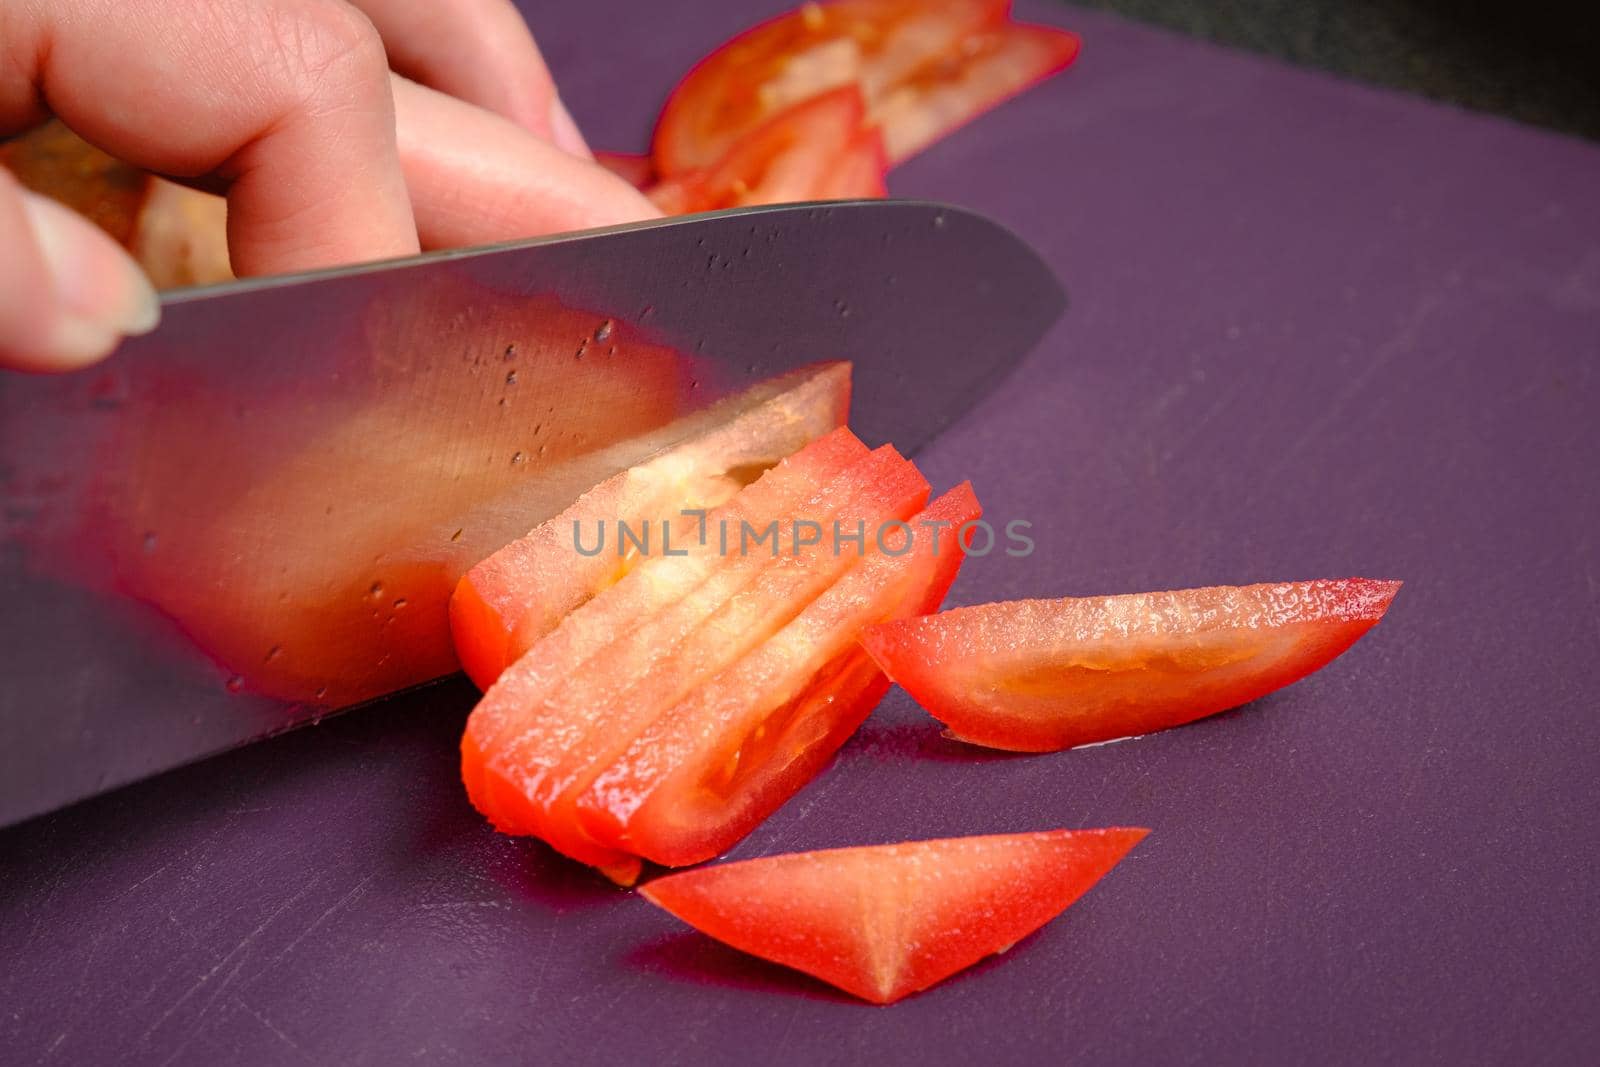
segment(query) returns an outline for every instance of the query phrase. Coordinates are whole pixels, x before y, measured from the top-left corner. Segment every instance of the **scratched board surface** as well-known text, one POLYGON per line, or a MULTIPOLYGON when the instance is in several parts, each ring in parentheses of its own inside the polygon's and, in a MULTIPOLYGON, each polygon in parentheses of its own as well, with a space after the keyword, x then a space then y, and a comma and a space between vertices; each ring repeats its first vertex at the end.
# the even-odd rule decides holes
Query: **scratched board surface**
MULTIPOLYGON (((1017 374, 919 457, 937 485, 972 477, 991 515, 1034 523, 1035 556, 970 562, 954 602, 1362 573, 1408 580, 1387 622, 1325 673, 1243 710, 1134 742, 1044 757, 985 756, 950 742, 897 691, 822 777, 736 850, 737 857, 859 842, 1056 826, 1147 824, 1155 834, 1058 923, 942 987, 887 1010, 860 1006, 810 981, 721 948, 527 842, 495 837, 469 809, 456 782, 454 745, 473 693, 453 682, 174 773, 0 834, 0 1043, 6 1062, 651 1062, 1092 1060, 1142 1063, 1594 1060, 1600 941, 1592 901, 1600 809, 1591 781, 1600 747, 1599 562, 1600 148, 1190 43, 1096 13, 1018 5, 1083 32, 1086 52, 1071 73, 954 137, 893 175, 893 191, 985 210, 1028 236, 1066 280, 1074 307, 1017 374)), ((574 110, 599 146, 640 149, 660 96, 696 56, 779 3, 629 4, 542 5, 534 23, 574 110)))

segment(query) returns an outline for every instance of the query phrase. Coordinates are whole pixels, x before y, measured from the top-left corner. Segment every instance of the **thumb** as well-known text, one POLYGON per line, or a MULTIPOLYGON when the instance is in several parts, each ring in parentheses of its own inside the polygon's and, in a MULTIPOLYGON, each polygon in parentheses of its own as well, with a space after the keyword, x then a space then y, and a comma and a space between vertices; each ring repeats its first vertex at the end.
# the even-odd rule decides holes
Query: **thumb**
POLYGON ((108 356, 124 336, 148 332, 155 327, 160 315, 159 301, 148 279, 131 257, 103 231, 62 205, 22 188, 12 175, 0 167, 0 367, 41 372, 73 370, 108 356))

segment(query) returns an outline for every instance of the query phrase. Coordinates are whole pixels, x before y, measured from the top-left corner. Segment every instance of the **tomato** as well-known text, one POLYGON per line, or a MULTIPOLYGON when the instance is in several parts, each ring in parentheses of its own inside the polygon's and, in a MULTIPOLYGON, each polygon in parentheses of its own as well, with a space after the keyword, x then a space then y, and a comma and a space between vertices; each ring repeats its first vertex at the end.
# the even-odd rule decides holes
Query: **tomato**
POLYGON ((585 829, 594 839, 676 867, 706 860, 731 847, 816 775, 882 697, 889 683, 854 640, 864 627, 888 618, 934 610, 953 581, 963 557, 953 531, 982 514, 970 485, 964 484, 941 497, 911 521, 915 539, 904 553, 896 531, 887 533, 887 551, 875 550, 764 644, 695 691, 645 729, 578 799, 578 814, 585 829))
POLYGON ((598 151, 594 153, 596 162, 640 190, 645 190, 655 183, 656 177, 654 164, 651 156, 598 151))
MULTIPOLYGON (((770 548, 746 546, 741 531, 733 531, 727 558, 701 585, 615 640, 591 669, 572 670, 525 705, 523 728, 504 741, 488 762, 485 778, 489 802, 502 829, 536 834, 570 857, 602 868, 614 865, 617 852, 594 841, 579 825, 575 806, 579 795, 655 718, 766 640, 832 584, 857 558, 856 550, 835 552, 823 533, 837 521, 850 529, 863 522, 868 529, 913 515, 927 498, 928 486, 915 467, 886 445, 822 484, 795 510, 754 514, 752 526, 776 531, 770 548), (815 523, 816 543, 807 551, 793 551, 805 522, 815 523)), ((494 698, 505 680, 524 671, 520 660, 485 697, 494 698)))
POLYGON ((1149 831, 1135 827, 963 837, 789 854, 702 868, 655 879, 640 890, 651 902, 712 937, 754 955, 799 969, 873 1003, 889 1003, 927 988, 991 954, 1005 950, 1065 910, 1117 864, 1149 831))
MULTIPOLYGON (((462 774, 471 801, 490 820, 499 821, 484 789, 485 762, 498 751, 503 739, 521 728, 536 701, 574 667, 596 659, 619 635, 627 633, 645 619, 666 609, 704 581, 724 562, 715 537, 687 544, 687 555, 657 553, 562 619, 557 627, 515 661, 515 669, 502 672, 470 716, 462 742, 462 774)), ((774 467, 706 517, 708 532, 720 529, 723 522, 736 529, 741 522, 793 509, 821 482, 825 482, 869 453, 867 448, 843 426, 815 440, 774 467)))
POLYGON ((1005 602, 952 610, 935 616, 891 622, 865 632, 861 642, 885 671, 959 738, 977 744, 1016 751, 1047 751, 1140 734, 1189 722, 1245 703, 1306 676, 1340 655, 1382 618, 1401 583, 1356 578, 1103 597, 1005 602))
POLYGON ((1074 33, 1033 25, 1003 24, 967 37, 955 53, 936 57, 871 103, 870 119, 882 129, 886 156, 891 165, 898 164, 967 122, 1069 65, 1077 56, 1081 43, 1074 33))
POLYGON ((658 207, 671 215, 751 205, 884 196, 884 155, 877 131, 863 128, 865 113, 859 90, 852 84, 807 100, 781 112, 736 142, 724 156, 705 169, 679 173, 652 189, 649 194, 658 207))
POLYGON ((878 129, 868 127, 858 130, 833 161, 830 171, 814 189, 810 197, 817 200, 882 198, 888 195, 885 178, 889 165, 882 136, 878 129))
MULTIPOLYGON (((827 362, 762 383, 685 421, 679 441, 643 462, 599 484, 558 515, 472 568, 460 581, 450 601, 451 628, 460 663, 480 688, 486 689, 510 663, 579 606, 621 578, 636 560, 613 551, 580 556, 572 540, 575 527, 592 542, 603 522, 616 535, 619 521, 636 530, 681 515, 682 509, 713 508, 729 499, 754 472, 765 469, 811 440, 843 424, 850 399, 850 365, 827 362)), ((678 544, 686 544, 692 519, 679 523, 678 544)))
POLYGON ((1005 19, 1009 0, 838 0, 832 3, 810 3, 737 36, 697 65, 671 94, 658 123, 652 150, 659 171, 666 178, 713 165, 740 140, 787 107, 845 85, 859 85, 869 105, 937 57, 959 54, 963 40, 1005 19))

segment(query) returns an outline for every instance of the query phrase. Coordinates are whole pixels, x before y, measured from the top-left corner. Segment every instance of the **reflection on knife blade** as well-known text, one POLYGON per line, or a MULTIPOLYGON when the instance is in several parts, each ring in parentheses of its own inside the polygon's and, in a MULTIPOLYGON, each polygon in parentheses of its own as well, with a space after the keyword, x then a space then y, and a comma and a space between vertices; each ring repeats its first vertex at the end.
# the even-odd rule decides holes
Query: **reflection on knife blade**
POLYGON ((94 476, 73 501, 56 501, 13 536, 25 546, 31 570, 122 593, 168 617, 219 665, 219 683, 295 702, 338 708, 453 672, 445 602, 465 569, 605 476, 694 430, 697 384, 684 357, 597 313, 564 307, 552 299, 451 291, 445 282, 421 306, 372 305, 365 317, 365 337, 343 340, 366 348, 359 377, 334 374, 309 402, 300 381, 276 381, 270 371, 242 384, 177 370, 127 383, 110 369, 85 399, 116 411, 103 438, 92 443, 94 476), (478 389, 461 389, 462 365, 478 389), (439 397, 432 409, 416 397, 439 397), (408 339, 427 338, 425 351, 408 339))

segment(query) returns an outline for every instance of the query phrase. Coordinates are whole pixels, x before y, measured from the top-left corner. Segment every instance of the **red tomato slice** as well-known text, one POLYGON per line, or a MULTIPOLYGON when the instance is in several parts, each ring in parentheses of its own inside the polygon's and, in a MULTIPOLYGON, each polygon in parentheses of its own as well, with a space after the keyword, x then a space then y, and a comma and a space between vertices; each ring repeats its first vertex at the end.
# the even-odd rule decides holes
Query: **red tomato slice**
POLYGON ((655 182, 657 177, 653 160, 649 155, 642 155, 596 151, 594 155, 596 162, 640 190, 649 189, 655 182))
POLYGON ((489 799, 503 825, 515 832, 534 833, 570 857, 598 866, 609 866, 616 851, 600 845, 581 830, 576 813, 576 798, 656 717, 758 646, 800 612, 856 560, 856 551, 834 552, 823 534, 837 521, 850 529, 863 522, 868 529, 913 515, 926 499, 929 486, 913 466, 887 445, 837 475, 792 512, 755 515, 753 526, 777 531, 770 548, 730 544, 728 560, 700 586, 614 643, 604 654, 601 669, 571 672, 529 710, 522 731, 502 745, 488 763, 486 778, 489 799), (804 522, 813 523, 818 543, 803 551, 794 551, 804 522))
POLYGON ((737 36, 697 65, 673 92, 664 109, 654 137, 653 152, 659 170, 666 178, 713 165, 744 137, 783 110, 821 93, 858 83, 869 102, 937 57, 956 54, 969 35, 1005 20, 1009 0, 840 0, 832 3, 810 3, 737 36))
POLYGON ((890 531, 887 551, 874 551, 766 642, 655 720, 584 792, 578 802, 579 819, 592 838, 666 865, 679 866, 700 862, 727 850, 814 777, 869 713, 889 684, 854 640, 864 627, 889 618, 936 609, 963 560, 954 531, 982 512, 968 483, 941 497, 911 521, 915 538, 904 553, 890 531))
POLYGON ((882 198, 888 195, 885 179, 889 166, 881 133, 877 128, 868 127, 858 131, 835 158, 828 173, 810 197, 817 200, 882 198))
MULTIPOLYGON (((504 671, 470 715, 462 741, 462 774, 469 796, 477 809, 493 821, 498 817, 488 802, 484 786, 485 761, 498 751, 503 739, 520 729, 532 706, 571 669, 595 659, 619 637, 683 597, 707 579, 723 562, 716 539, 707 538, 706 543, 691 542, 686 556, 655 555, 565 617, 555 629, 516 660, 515 669, 504 671)), ((795 508, 820 484, 868 454, 867 448, 847 429, 842 427, 814 441, 773 468, 706 517, 709 530, 717 530, 724 521, 736 530, 742 521, 795 508)))
POLYGON ((735 143, 724 157, 702 170, 680 173, 650 190, 651 199, 666 213, 678 214, 752 205, 884 195, 882 149, 873 131, 863 131, 865 109, 858 89, 852 84, 807 100, 780 113, 735 143))
POLYGON ((995 603, 885 624, 863 634, 862 643, 888 674, 961 739, 990 747, 1021 751, 1047 751, 1140 734, 1186 723, 1248 702, 1306 676, 1338 656, 1382 618, 1401 583, 1357 578, 1104 597, 995 603))
POLYGON ((595 486, 564 511, 472 568, 459 582, 449 604, 452 633, 461 664, 480 689, 486 689, 510 664, 576 608, 619 580, 637 560, 610 550, 585 557, 573 545, 574 523, 592 541, 602 522, 615 534, 621 521, 635 531, 681 515, 682 509, 711 509, 730 499, 753 472, 765 469, 846 421, 850 389, 850 365, 828 362, 764 382, 682 421, 677 442, 645 461, 595 486))
POLYGON ((640 892, 653 903, 714 938, 751 954, 799 969, 873 1003, 889 1003, 929 987, 989 955, 1003 951, 1065 910, 1111 869, 1149 832, 1136 827, 964 837, 781 855, 682 872, 649 882, 640 892))
POLYGON ((1003 24, 968 37, 955 53, 935 58, 912 75, 871 101, 869 118, 882 130, 886 155, 890 165, 898 164, 962 125, 1069 65, 1080 51, 1080 38, 1069 32, 1033 25, 1003 24))

